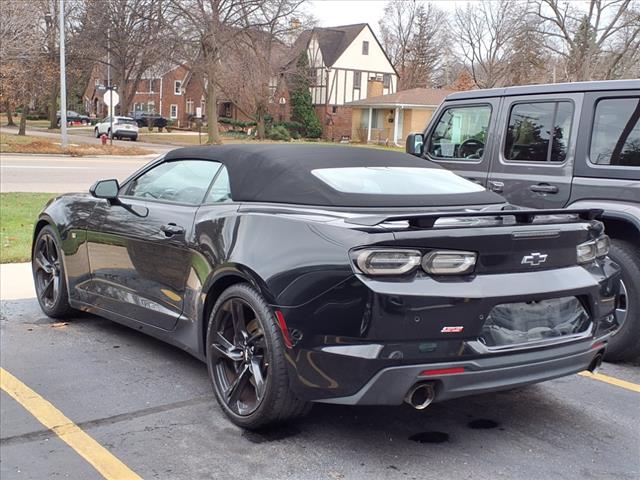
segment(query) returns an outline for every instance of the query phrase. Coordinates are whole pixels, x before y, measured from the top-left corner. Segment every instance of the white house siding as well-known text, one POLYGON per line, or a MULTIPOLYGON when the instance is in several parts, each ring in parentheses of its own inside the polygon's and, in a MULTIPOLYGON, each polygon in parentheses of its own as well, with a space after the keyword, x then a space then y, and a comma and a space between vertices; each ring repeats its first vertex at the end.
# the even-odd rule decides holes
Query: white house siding
POLYGON ((373 77, 382 77, 386 74, 390 75, 390 86, 383 89, 383 94, 395 93, 397 89, 397 75, 369 27, 365 27, 351 44, 335 62, 328 71, 322 59, 322 55, 315 34, 311 37, 308 47, 308 54, 311 67, 315 69, 317 82, 311 89, 312 100, 315 105, 322 105, 326 104, 339 106, 345 103, 360 100, 367 98, 367 92, 368 80, 373 77), (369 41, 369 55, 362 55, 362 41, 369 41), (354 80, 356 72, 360 72, 360 90, 354 89, 354 80), (328 103, 326 99, 328 89, 328 103))

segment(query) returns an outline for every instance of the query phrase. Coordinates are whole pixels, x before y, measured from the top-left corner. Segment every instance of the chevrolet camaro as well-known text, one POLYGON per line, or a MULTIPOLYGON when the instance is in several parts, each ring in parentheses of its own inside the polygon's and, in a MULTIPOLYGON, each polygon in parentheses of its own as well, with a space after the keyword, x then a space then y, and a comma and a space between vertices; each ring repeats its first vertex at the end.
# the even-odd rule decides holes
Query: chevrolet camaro
POLYGON ((435 401, 517 387, 597 368, 616 325, 615 313, 620 268, 607 257, 609 244, 596 210, 527 210, 506 203, 502 197, 423 159, 379 149, 296 145, 235 145, 176 149, 150 163, 122 182, 101 179, 87 193, 64 194, 50 202, 37 218, 32 247, 33 274, 40 308, 52 318, 64 317, 78 309, 106 317, 184 349, 206 363, 216 399, 231 421, 245 428, 257 428, 303 415, 313 402, 356 405, 398 405, 405 402, 420 410, 435 401))

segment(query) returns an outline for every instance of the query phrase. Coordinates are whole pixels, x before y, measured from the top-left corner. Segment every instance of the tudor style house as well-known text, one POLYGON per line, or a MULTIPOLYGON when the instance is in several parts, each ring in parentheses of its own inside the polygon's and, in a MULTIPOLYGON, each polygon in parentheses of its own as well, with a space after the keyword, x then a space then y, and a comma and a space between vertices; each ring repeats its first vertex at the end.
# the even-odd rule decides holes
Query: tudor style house
POLYGON ((311 69, 312 82, 311 93, 314 106, 323 126, 324 136, 329 139, 338 140, 352 137, 352 108, 344 105, 350 102, 362 100, 370 97, 396 93, 398 83, 398 74, 374 33, 367 23, 335 27, 316 28, 303 33, 296 43, 305 43, 311 69))

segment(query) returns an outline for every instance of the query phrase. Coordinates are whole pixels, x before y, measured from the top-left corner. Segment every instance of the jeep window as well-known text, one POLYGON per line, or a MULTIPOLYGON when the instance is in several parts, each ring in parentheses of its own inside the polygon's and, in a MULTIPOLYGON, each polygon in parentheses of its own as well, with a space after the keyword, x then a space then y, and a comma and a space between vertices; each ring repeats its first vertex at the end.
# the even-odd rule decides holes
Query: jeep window
POLYGON ((604 99, 599 101, 596 106, 590 153, 590 162, 600 165, 607 165, 640 167, 640 97, 630 98, 604 99))
POLYGON ((573 106, 571 102, 564 101, 562 102, 551 102, 523 103, 514 105, 511 110, 507 132, 504 153, 505 159, 519 161, 546 162, 555 162, 560 163, 565 161, 567 152, 573 112, 573 106))
POLYGON ((488 104, 483 106, 455 107, 447 108, 442 114, 433 132, 429 141, 428 153, 431 157, 443 159, 472 160, 482 159, 491 113, 491 108, 488 104))

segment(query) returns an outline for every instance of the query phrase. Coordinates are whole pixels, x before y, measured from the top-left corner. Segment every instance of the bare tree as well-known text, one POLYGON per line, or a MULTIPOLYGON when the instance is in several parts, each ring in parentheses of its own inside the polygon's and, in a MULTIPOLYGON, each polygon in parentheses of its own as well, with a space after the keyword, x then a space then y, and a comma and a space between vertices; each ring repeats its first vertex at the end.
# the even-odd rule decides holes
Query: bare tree
POLYGON ((382 35, 382 41, 383 45, 400 76, 399 90, 427 86, 435 83, 436 72, 449 52, 448 20, 446 13, 430 3, 425 6, 414 1, 392 0, 386 4, 383 18, 379 23, 382 35))
POLYGON ((192 74, 201 81, 206 102, 206 108, 208 143, 220 143, 217 106, 219 87, 224 67, 222 61, 228 50, 242 32, 247 23, 247 19, 258 12, 263 2, 256 0, 170 0, 171 22, 175 36, 181 39, 179 45, 180 53, 190 64, 192 74))
POLYGON ((120 96, 120 111, 126 114, 129 110, 136 88, 146 71, 160 62, 170 60, 172 51, 167 44, 168 39, 166 23, 166 1, 160 0, 85 0, 85 7, 82 34, 85 40, 91 39, 84 51, 84 60, 93 62, 98 61, 105 65, 110 64, 113 77, 112 82, 117 86, 120 96))
POLYGON ((0 63, 2 67, 0 74, 0 95, 9 112, 15 106, 20 106, 22 111, 18 134, 25 135, 26 129, 26 118, 32 104, 42 97, 47 85, 41 80, 56 73, 50 71, 50 65, 47 61, 39 33, 37 23, 32 20, 32 5, 20 0, 8 0, 3 3, 2 10, 2 22, 0 22, 0 63))
POLYGON ((587 10, 579 8, 574 4, 557 0, 530 0, 537 15, 542 21, 539 29, 549 38, 546 47, 555 54, 564 60, 564 79, 570 81, 618 78, 626 76, 632 77, 638 75, 637 65, 640 58, 640 2, 632 0, 590 0, 587 10))
POLYGON ((474 82, 481 88, 488 88, 503 84, 505 80, 509 58, 512 53, 512 42, 525 25, 526 5, 520 2, 513 2, 506 0, 500 0, 493 2, 484 0, 476 3, 469 4, 464 8, 457 8, 455 15, 455 32, 461 50, 469 65, 474 82))
POLYGON ((301 24, 299 17, 304 0, 264 0, 254 12, 243 16, 242 32, 233 48, 237 60, 235 68, 224 69, 234 78, 222 78, 221 89, 239 104, 244 104, 245 111, 255 112, 258 138, 265 139, 265 117, 268 112, 269 104, 277 101, 274 95, 281 86, 281 81, 287 73, 286 67, 289 62, 290 49, 284 42, 294 32, 300 30, 301 24))

